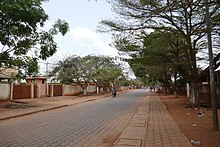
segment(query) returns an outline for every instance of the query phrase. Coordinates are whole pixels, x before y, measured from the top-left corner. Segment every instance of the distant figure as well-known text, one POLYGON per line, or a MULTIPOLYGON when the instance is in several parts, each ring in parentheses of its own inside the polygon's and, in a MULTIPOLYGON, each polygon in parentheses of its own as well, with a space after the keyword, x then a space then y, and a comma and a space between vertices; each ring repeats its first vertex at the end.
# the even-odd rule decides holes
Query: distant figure
POLYGON ((152 91, 153 87, 151 85, 150 89, 150 93, 152 91))
POLYGON ((116 97, 116 91, 117 91, 115 87, 113 87, 112 92, 112 97, 116 97))

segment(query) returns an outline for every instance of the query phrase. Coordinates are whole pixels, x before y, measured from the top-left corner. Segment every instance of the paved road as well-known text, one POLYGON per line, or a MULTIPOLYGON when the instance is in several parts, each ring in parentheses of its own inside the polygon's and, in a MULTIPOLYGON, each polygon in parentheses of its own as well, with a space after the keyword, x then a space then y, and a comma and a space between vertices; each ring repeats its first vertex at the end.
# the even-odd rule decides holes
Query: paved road
POLYGON ((45 112, 35 114, 19 118, 12 119, 0 122, 0 147, 9 146, 50 146, 72 146, 76 147, 89 146, 87 147, 96 146, 104 146, 103 143, 106 140, 118 137, 123 130, 129 123, 138 107, 141 103, 141 99, 140 97, 145 95, 147 91, 145 90, 141 90, 130 93, 120 95, 116 98, 107 98, 67 107, 45 112))

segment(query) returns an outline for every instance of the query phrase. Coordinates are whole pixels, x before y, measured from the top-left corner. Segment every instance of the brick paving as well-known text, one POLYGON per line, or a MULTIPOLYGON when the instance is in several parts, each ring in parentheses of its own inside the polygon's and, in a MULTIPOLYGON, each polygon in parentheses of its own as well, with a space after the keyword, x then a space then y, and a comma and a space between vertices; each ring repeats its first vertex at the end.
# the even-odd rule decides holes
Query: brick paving
POLYGON ((164 103, 160 100, 159 96, 155 95, 151 95, 150 98, 150 112, 147 127, 145 142, 145 146, 148 147, 171 147, 169 146, 176 147, 192 147, 192 146, 189 141, 186 137, 181 131, 176 124, 169 113, 164 103))
POLYGON ((54 111, 46 111, 42 113, 38 113, 14 119, 0 121, 0 147, 13 146, 54 146, 59 146, 88 147, 93 146, 95 147, 104 146, 103 139, 109 136, 116 135, 120 134, 128 124, 135 113, 141 102, 138 96, 144 94, 144 92, 138 92, 136 93, 130 93, 114 98, 109 97, 105 99, 101 99, 97 101, 91 101, 87 103, 83 103, 63 108, 52 110, 54 111))
MULTIPOLYGON (((118 139, 114 142, 114 146, 119 147, 126 147, 130 146, 143 147, 192 147, 189 141, 181 131, 171 117, 165 105, 155 93, 151 92, 146 95, 146 90, 142 90, 132 93, 126 94, 117 98, 103 99, 96 101, 91 101, 87 103, 83 103, 76 105, 70 105, 64 108, 56 109, 52 111, 48 111, 14 119, 0 121, 0 146, 6 147, 9 146, 59 146, 82 147, 104 147, 106 146, 105 142, 106 138, 113 138, 118 139)), ((61 103, 67 105, 70 101, 64 101, 61 103)), ((59 107, 58 103, 52 105, 57 107, 59 107)))
POLYGON ((176 124, 169 113, 165 105, 156 94, 152 92, 153 93, 148 93, 147 97, 142 98, 142 102, 136 113, 128 126, 119 137, 115 143, 115 147, 125 147, 129 146, 144 147, 192 147, 191 143, 189 141, 186 137, 181 131, 176 124))

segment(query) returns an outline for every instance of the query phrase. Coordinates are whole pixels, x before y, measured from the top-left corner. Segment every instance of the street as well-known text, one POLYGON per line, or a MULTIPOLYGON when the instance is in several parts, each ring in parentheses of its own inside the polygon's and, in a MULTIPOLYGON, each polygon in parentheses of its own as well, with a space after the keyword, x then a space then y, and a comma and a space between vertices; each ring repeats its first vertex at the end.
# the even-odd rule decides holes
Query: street
POLYGON ((121 95, 119 95, 115 98, 110 97, 94 101, 92 101, 54 110, 43 112, 38 113, 22 117, 10 119, 4 121, 0 121, 0 146, 58 146, 72 146, 76 147, 87 146, 104 146, 105 140, 112 139, 117 139, 117 138, 128 124, 132 118, 141 102, 141 96, 144 96, 148 90, 138 90, 133 92, 132 92, 121 95))

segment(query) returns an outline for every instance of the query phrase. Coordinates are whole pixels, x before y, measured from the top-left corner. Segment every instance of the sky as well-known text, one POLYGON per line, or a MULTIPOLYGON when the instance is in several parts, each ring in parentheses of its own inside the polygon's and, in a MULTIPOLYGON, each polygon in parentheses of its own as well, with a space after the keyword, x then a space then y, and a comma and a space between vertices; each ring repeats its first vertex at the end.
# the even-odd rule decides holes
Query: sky
MULTIPOLYGON (((114 18, 113 13, 111 10, 111 4, 110 4, 104 0, 98 0, 97 2, 94 0, 49 0, 49 2, 44 2, 43 7, 46 12, 49 16, 49 20, 44 27, 49 28, 57 19, 61 19, 66 21, 69 23, 70 29, 68 33, 64 36, 58 34, 55 38, 56 43, 58 44, 58 48, 56 54, 41 63, 40 69, 41 73, 46 71, 45 62, 52 63, 56 63, 61 60, 68 56, 73 55, 85 56, 90 54, 97 55, 119 56, 118 52, 115 48, 108 46, 111 42, 111 34, 101 33, 97 32, 97 27, 102 19, 107 19, 114 18)), ((50 64, 49 69, 54 65, 50 64)))

